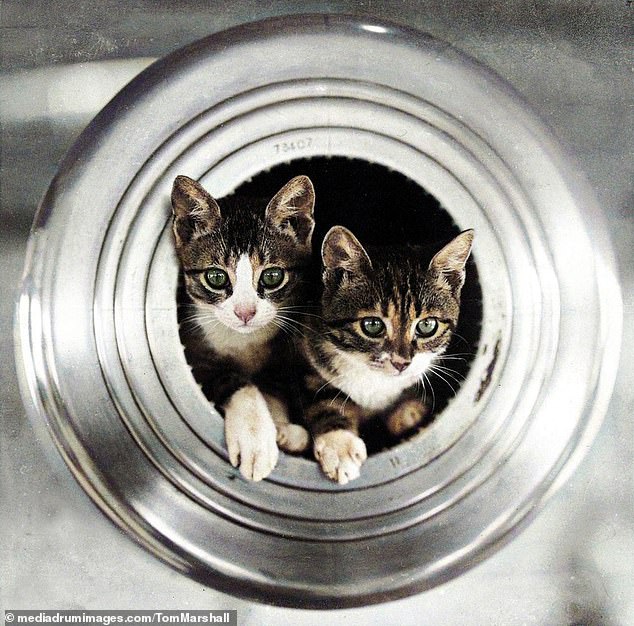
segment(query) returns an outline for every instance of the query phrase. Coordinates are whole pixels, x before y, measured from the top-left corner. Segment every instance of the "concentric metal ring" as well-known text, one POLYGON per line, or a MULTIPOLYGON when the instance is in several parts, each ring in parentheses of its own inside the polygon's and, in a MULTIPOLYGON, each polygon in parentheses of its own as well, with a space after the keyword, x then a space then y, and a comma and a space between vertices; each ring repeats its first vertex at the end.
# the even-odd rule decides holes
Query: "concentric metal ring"
POLYGON ((614 376, 620 332, 620 308, 611 253, 589 196, 542 125, 497 78, 454 51, 419 34, 385 25, 367 26, 352 19, 321 16, 268 21, 213 35, 143 71, 91 124, 65 162, 41 208, 33 234, 18 319, 24 388, 40 419, 44 416, 67 463, 96 502, 135 538, 173 565, 228 591, 281 604, 334 607, 381 601, 417 591, 453 576, 486 553, 542 502, 558 475, 599 422, 614 376), (423 436, 370 458, 360 479, 343 488, 325 481, 314 462, 284 456, 269 480, 256 484, 243 481, 227 462, 220 418, 208 404, 190 374, 179 342, 175 299, 177 267, 167 226, 169 188, 177 173, 197 177, 219 197, 253 175, 294 157, 349 156, 398 170, 434 194, 461 228, 476 228, 476 259, 483 295, 484 317, 479 351, 458 394, 423 436), (586 329, 599 320, 599 332, 588 338, 586 329), (588 237, 587 215, 593 218, 593 241, 588 237))

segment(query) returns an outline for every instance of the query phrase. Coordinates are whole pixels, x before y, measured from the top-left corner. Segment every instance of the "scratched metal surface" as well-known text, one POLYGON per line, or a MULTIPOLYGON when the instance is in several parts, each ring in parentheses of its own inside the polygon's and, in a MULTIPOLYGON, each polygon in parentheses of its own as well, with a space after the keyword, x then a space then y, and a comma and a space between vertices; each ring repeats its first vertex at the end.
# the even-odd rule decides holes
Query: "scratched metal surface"
POLYGON ((634 622, 634 574, 631 559, 634 547, 634 451, 632 350, 633 346, 632 271, 633 265, 631 63, 632 9, 625 2, 579 3, 557 2, 521 7, 503 3, 364 3, 279 2, 268 12, 256 2, 171 4, 165 2, 113 3, 5 2, 2 8, 2 259, 2 419, 1 426, 2 526, 1 599, 4 608, 238 608, 240 624, 256 624, 383 623, 396 619, 403 624, 629 624, 634 622), (409 599, 365 609, 353 609, 327 614, 268 607, 242 601, 197 584, 157 562, 107 521, 70 477, 46 437, 38 440, 26 419, 18 391, 12 359, 12 311, 30 222, 62 155, 88 121, 117 90, 151 61, 193 40, 226 27, 274 14, 327 11, 354 13, 385 18, 425 30, 486 63, 511 83, 570 147, 590 181, 606 214, 619 262, 626 317, 622 365, 607 418, 585 461, 530 527, 497 554, 450 583, 409 599))

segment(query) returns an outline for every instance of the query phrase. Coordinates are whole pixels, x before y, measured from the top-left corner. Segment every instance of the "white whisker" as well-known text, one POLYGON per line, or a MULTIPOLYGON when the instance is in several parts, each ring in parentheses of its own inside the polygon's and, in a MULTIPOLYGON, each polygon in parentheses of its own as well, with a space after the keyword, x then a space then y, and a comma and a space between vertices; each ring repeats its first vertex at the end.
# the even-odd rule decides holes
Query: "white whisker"
POLYGON ((280 315, 279 312, 276 316, 277 319, 280 319, 291 325, 301 326, 309 331, 312 331, 312 328, 305 324, 289 317, 284 315, 280 315))
POLYGON ((342 393, 343 390, 342 389, 338 389, 338 391, 336 395, 332 399, 329 404, 329 406, 332 406, 333 404, 341 393, 342 393))
POLYGON ((426 404, 426 398, 427 396, 426 389, 422 376, 416 379, 416 387, 421 389, 422 390, 421 395, 421 400, 423 404, 426 404))
POLYGON ((345 408, 346 404, 350 398, 350 396, 351 395, 347 394, 345 399, 340 409, 340 414, 341 412, 344 416, 345 414, 345 408))
POLYGON ((438 364, 432 364, 431 367, 432 371, 438 369, 446 375, 453 380, 460 386, 464 380, 464 376, 463 376, 458 372, 450 368, 445 367, 438 364))
POLYGON ((461 340, 466 346, 470 346, 471 344, 461 335, 454 331, 452 333, 452 337, 455 337, 461 340))
POLYGON ((343 375, 338 375, 325 382, 315 393, 315 398, 319 393, 319 392, 327 386, 329 385, 336 386, 332 383, 337 380, 343 378, 343 375))
POLYGON ((432 366, 430 366, 429 371, 429 372, 434 374, 446 383, 449 387, 455 396, 457 393, 457 391, 445 377, 438 371, 432 366))
POLYGON ((292 337, 296 336, 298 332, 295 328, 285 323, 284 321, 274 318, 271 322, 274 326, 289 336, 292 337))
POLYGON ((432 396, 432 413, 435 409, 435 393, 430 381, 426 373, 427 372, 423 372, 422 375, 427 383, 429 384, 429 386, 432 396))

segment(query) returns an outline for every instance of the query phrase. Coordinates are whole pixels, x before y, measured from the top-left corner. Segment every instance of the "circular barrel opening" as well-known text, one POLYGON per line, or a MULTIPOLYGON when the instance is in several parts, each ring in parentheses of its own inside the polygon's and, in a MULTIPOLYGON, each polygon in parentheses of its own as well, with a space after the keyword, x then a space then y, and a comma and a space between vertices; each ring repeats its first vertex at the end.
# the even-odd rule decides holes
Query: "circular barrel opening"
MULTIPOLYGON (((452 217, 430 193, 405 175, 382 165, 359 159, 340 157, 314 157, 286 162, 259 173, 237 187, 232 194, 252 198, 271 198, 289 179, 301 174, 309 176, 316 189, 315 224, 313 239, 314 268, 319 268, 321 243, 326 232, 334 225, 345 225, 367 246, 424 246, 437 251, 460 232, 452 217)), ((462 291, 459 323, 447 352, 437 361, 442 369, 428 369, 424 390, 420 390, 432 408, 427 420, 408 438, 420 435, 456 395, 477 351, 482 317, 482 297, 476 264, 471 257, 468 263, 465 284, 462 291)), ((390 448, 404 440, 391 435, 379 416, 361 424, 361 433, 370 454, 390 448)), ((185 295, 179 291, 179 304, 185 295)))

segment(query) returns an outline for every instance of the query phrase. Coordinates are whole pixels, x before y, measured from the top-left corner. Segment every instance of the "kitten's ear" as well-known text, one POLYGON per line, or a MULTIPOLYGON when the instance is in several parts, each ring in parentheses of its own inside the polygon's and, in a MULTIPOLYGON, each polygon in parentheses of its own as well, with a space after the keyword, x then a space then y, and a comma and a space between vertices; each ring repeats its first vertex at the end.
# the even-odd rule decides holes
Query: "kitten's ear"
POLYGON ((331 270, 342 269, 349 272, 354 272, 368 269, 372 267, 371 261, 362 245, 354 235, 346 228, 342 226, 333 226, 326 235, 323 242, 321 251, 323 263, 326 269, 331 270))
POLYGON ((221 219, 220 208, 215 199, 196 181, 186 176, 177 176, 174 182, 171 196, 173 219, 173 231, 178 244, 188 243, 198 237, 210 234, 218 225, 221 219))
POLYGON ((292 237, 301 246, 310 247, 312 234, 315 225, 313 215, 315 200, 315 192, 311 180, 306 176, 297 176, 291 180, 271 199, 266 209, 266 218, 277 230, 292 237))
POLYGON ((436 254, 430 263, 429 268, 438 278, 447 281, 454 290, 460 290, 465 281, 465 266, 470 254, 474 236, 474 231, 470 229, 462 232, 436 254))

